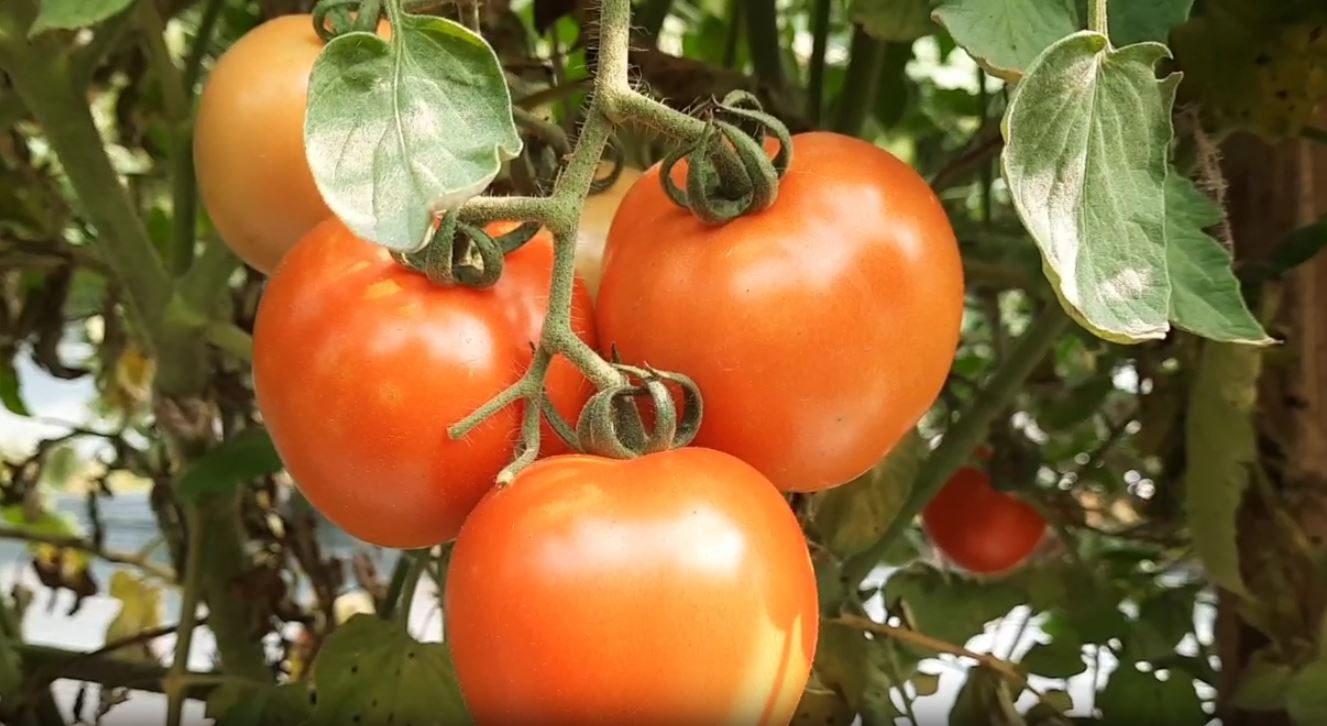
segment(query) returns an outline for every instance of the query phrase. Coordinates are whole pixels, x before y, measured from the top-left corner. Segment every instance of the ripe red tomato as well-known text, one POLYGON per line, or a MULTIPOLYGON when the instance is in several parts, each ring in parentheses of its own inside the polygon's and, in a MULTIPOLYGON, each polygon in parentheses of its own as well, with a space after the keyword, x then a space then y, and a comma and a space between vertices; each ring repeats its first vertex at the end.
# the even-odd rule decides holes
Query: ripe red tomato
POLYGON ((963 304, 962 270, 953 231, 934 193, 913 170, 888 153, 866 142, 828 132, 794 136, 793 162, 770 209, 720 225, 707 225, 671 202, 661 189, 657 166, 645 174, 622 201, 610 232, 597 308, 598 335, 605 351, 614 346, 625 362, 681 372, 696 380, 705 399, 705 417, 696 444, 732 453, 755 466, 782 490, 815 491, 849 482, 883 457, 930 407, 945 381, 957 343, 963 304))
POLYGON ((220 57, 206 81, 198 106, 194 140, 196 173, 201 197, 218 234, 247 264, 269 274, 287 250, 331 213, 318 192, 306 159, 303 135, 308 78, 323 44, 314 31, 310 15, 288 15, 272 19, 246 34, 220 57))
MULTIPOLYGON (((542 325, 552 260, 551 240, 545 232, 508 256, 501 281, 486 290, 431 285, 424 276, 396 265, 387 250, 359 239, 333 218, 307 234, 279 265, 264 294, 256 323, 253 366, 258 404, 277 449, 294 480, 315 507, 350 534, 377 545, 404 548, 431 546, 451 538, 512 456, 519 426, 520 406, 507 407, 459 441, 448 439, 446 429, 524 374, 542 325)), ((550 370, 547 389, 558 411, 574 421, 592 388, 571 364, 557 359, 550 370)), ((573 302, 573 328, 589 343, 593 343, 590 298, 578 281, 573 302)), ((546 427, 544 453, 565 450, 546 427)))
POLYGON ((1011 495, 993 488, 988 475, 984 471, 971 467, 960 468, 923 510, 924 528, 935 545, 954 563, 974 573, 985 574, 1001 573, 1019 565, 1031 555, 1046 534, 1047 522, 1037 510, 1027 503, 1011 495))
POLYGON ((743 461, 713 450, 686 448, 620 461, 584 455, 558 456, 535 463, 507 487, 490 492, 466 522, 453 551, 445 598, 446 638, 451 643, 459 683, 470 711, 478 724, 788 724, 807 680, 818 633, 816 584, 805 541, 792 511, 766 479, 743 461))

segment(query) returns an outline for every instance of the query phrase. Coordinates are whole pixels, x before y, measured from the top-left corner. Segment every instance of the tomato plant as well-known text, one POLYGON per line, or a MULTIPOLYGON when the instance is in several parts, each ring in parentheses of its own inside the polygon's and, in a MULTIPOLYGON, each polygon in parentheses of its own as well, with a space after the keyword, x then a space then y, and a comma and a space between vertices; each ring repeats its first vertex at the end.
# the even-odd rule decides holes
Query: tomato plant
POLYGON ((314 31, 310 15, 285 15, 269 21, 250 31, 219 58, 200 96, 194 135, 194 155, 200 194, 218 234, 246 263, 263 272, 272 273, 282 256, 307 232, 330 215, 305 160, 304 119, 309 74, 324 44, 314 31))
MULTIPOLYGON (((528 362, 541 325, 552 258, 551 240, 542 234, 508 257, 501 282, 486 290, 431 285, 422 275, 399 266, 386 250, 357 239, 337 220, 328 220, 305 236, 283 261, 266 289, 255 326, 254 377, 259 407, 276 446, 297 485, 320 511, 359 539, 386 546, 417 549, 453 538, 465 517, 510 458, 520 414, 512 408, 498 414, 459 440, 449 440, 445 428, 514 381, 528 362)), ((555 362, 549 376, 549 397, 560 412, 574 419, 590 390, 578 372, 564 362, 555 362)), ((574 324, 587 341, 594 341, 588 292, 576 285, 574 324)), ((551 433, 543 438, 546 452, 559 451, 560 445, 551 433)))
POLYGON ((772 207, 721 226, 706 225, 668 199, 659 183, 657 166, 641 178, 622 201, 610 231, 596 316, 600 341, 626 361, 686 372, 705 392, 706 414, 696 443, 734 454, 754 465, 783 490, 815 491, 845 483, 874 465, 929 409, 945 380, 956 348, 963 305, 962 271, 952 229, 934 194, 916 172, 888 153, 862 141, 835 134, 815 133, 793 137, 793 161, 772 207))
POLYGON ((445 602, 446 630, 465 700, 478 723, 626 723, 640 718, 659 723, 787 724, 806 681, 819 627, 815 579, 798 523, 770 483, 749 465, 718 451, 686 448, 621 462, 577 454, 538 462, 481 502, 463 528, 452 555, 445 602))
POLYGON ((987 473, 974 467, 965 467, 958 470, 923 510, 922 519, 925 532, 947 559, 969 571, 980 574, 1004 573, 1025 562, 1043 540, 1047 529, 1047 521, 1034 507, 1010 494, 994 489, 987 473))

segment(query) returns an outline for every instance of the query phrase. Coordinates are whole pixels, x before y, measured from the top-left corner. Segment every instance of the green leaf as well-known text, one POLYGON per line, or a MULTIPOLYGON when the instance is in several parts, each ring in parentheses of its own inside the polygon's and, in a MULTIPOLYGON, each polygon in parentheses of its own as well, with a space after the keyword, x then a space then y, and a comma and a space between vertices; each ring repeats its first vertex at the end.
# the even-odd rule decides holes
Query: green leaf
POLYGON ((1059 41, 1035 59, 1014 95, 1004 122, 1003 169, 1017 211, 1042 252, 1045 271, 1067 311, 1096 335, 1120 343, 1162 338, 1169 328, 1170 294, 1166 256, 1165 205, 1168 147, 1173 135, 1170 116, 1178 75, 1157 81, 1154 65, 1169 54, 1164 45, 1145 43, 1111 51, 1103 35, 1082 31, 1059 41))
POLYGON ((39 12, 29 31, 29 37, 51 30, 72 30, 93 26, 123 11, 130 6, 133 0, 41 0, 39 12))
POLYGON ((1303 226, 1291 232, 1283 242, 1275 248, 1268 259, 1257 261, 1257 265, 1247 277, 1252 282, 1260 282, 1281 277, 1290 271, 1310 260, 1327 247, 1327 216, 1316 222, 1303 226))
POLYGON ((1255 463, 1257 455, 1253 416, 1257 398, 1257 382, 1261 368, 1261 349, 1232 344, 1208 343, 1204 347, 1191 392, 1186 419, 1186 447, 1188 467, 1183 480, 1187 521, 1194 548, 1208 575, 1215 583, 1238 594, 1248 595, 1240 573, 1236 520, 1242 497, 1249 480, 1249 468, 1255 463))
POLYGON ((27 416, 31 415, 22 399, 19 378, 11 360, 4 359, 0 361, 0 405, 16 415, 27 416))
MULTIPOLYGON (((1166 42, 1172 29, 1184 22, 1189 16, 1193 0, 1118 0, 1108 5, 1108 21, 1112 43, 1117 46, 1125 46, 1142 42, 1166 42)), ((1080 0, 1081 18, 1086 21, 1086 0, 1080 0)))
POLYGON ((456 679, 450 653, 444 644, 423 644, 413 639, 399 624, 386 621, 372 615, 361 614, 353 617, 329 636, 320 651, 314 665, 314 679, 317 685, 317 701, 310 722, 325 726, 358 726, 362 724, 412 724, 416 726, 466 724, 470 723, 456 679))
POLYGON ((968 670, 966 681, 957 696, 949 715, 948 723, 952 726, 1024 726, 1024 721, 1014 706, 1014 697, 1002 676, 986 667, 978 666, 968 670))
POLYGON ((1203 230, 1222 221, 1221 208, 1189 180, 1172 170, 1166 182, 1166 218, 1168 271, 1171 285, 1171 321, 1178 327, 1213 340, 1267 345, 1273 342, 1247 307, 1232 269, 1233 257, 1221 244, 1203 230))
POLYGON ((1083 657, 1082 644, 1071 638, 1056 638, 1048 643, 1039 643, 1033 646, 1021 660, 1020 665, 1031 673, 1051 678, 1069 678, 1086 670, 1086 663, 1083 657))
POLYGON ((822 626, 814 662, 814 671, 820 682, 840 695, 853 710, 865 716, 874 717, 869 723, 891 723, 898 714, 890 697, 890 689, 896 685, 889 660, 894 644, 890 641, 867 639, 862 631, 839 624, 827 623, 822 626))
POLYGON ((929 34, 935 30, 930 14, 930 0, 852 0, 850 14, 853 21, 861 25, 866 33, 878 39, 888 41, 909 41, 929 34))
POLYGON ((223 684, 209 695, 206 706, 206 716, 215 720, 215 726, 300 726, 307 722, 312 711, 311 694, 306 684, 298 682, 274 686, 266 684, 252 685, 223 684))
POLYGON ((186 499, 193 500, 203 495, 227 492, 255 478, 280 471, 283 465, 265 428, 252 426, 209 450, 190 464, 181 477, 177 489, 180 496, 186 499))
POLYGON ((317 186, 332 210, 358 236, 398 251, 414 251, 424 244, 435 213, 451 210, 482 191, 497 174, 503 161, 515 157, 522 147, 512 116, 511 100, 501 66, 491 47, 481 37, 452 21, 438 17, 405 14, 393 19, 393 39, 389 42, 369 33, 347 33, 328 43, 311 74, 305 131, 306 151, 317 186))
POLYGON ((878 540, 894 520, 909 493, 927 447, 914 429, 873 469, 848 484, 817 494, 813 500, 813 518, 823 544, 839 557, 846 557, 865 550, 878 540))
POLYGON ((1297 672, 1292 678, 1285 693, 1285 708, 1295 723, 1306 725, 1327 723, 1327 660, 1318 659, 1310 663, 1297 672))
POLYGON ((1241 710, 1254 711, 1277 711, 1286 707, 1287 696, 1295 675, 1294 669, 1289 665, 1272 658, 1264 649, 1255 653, 1241 673, 1230 700, 1230 705, 1241 710))
POLYGON ((1168 679, 1162 682, 1151 673, 1143 673, 1125 663, 1114 671, 1109 682, 1099 696, 1097 705, 1102 711, 1103 723, 1112 725, 1159 724, 1190 724, 1196 726, 1207 723, 1210 717, 1203 712, 1192 678, 1182 672, 1172 671, 1168 679))
POLYGON ((980 582, 937 570, 928 566, 918 564, 896 571, 886 582, 883 593, 885 601, 891 608, 901 600, 917 630, 948 642, 962 644, 983 631, 985 624, 1005 615, 1014 607, 1025 600, 1025 593, 1010 581, 980 582))
POLYGON ((1194 602, 1196 590, 1190 586, 1165 590, 1147 599, 1140 605, 1137 620, 1132 626, 1124 639, 1124 650, 1133 661, 1150 661, 1172 655, 1180 641, 1194 629, 1194 602))
POLYGON ((1074 0, 941 0, 934 11, 935 20, 943 25, 960 45, 988 71, 1007 80, 1017 80, 1023 72, 1045 48, 1082 28, 1074 0))
POLYGON ((856 711, 840 696, 834 691, 822 687, 816 688, 809 685, 804 692, 790 724, 851 724, 857 716, 856 711))

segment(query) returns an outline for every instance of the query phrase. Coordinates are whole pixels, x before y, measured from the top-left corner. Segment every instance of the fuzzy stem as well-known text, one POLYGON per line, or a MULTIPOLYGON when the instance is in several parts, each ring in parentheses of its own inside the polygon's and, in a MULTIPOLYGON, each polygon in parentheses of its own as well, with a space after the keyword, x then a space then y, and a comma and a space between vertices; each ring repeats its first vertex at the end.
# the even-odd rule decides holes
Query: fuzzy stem
POLYGON ((1089 0, 1088 13, 1088 28, 1092 31, 1109 37, 1108 8, 1108 0, 1089 0))

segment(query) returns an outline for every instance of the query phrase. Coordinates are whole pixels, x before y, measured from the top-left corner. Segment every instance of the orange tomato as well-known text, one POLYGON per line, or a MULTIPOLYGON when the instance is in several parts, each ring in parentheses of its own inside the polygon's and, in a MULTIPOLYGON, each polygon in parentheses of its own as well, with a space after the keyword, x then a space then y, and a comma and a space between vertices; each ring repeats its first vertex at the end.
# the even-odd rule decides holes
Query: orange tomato
POLYGON ((805 541, 788 505, 760 473, 734 457, 706 449, 686 448, 620 461, 585 455, 556 456, 533 464, 509 486, 490 492, 465 523, 452 555, 445 596, 446 638, 451 645, 459 683, 470 711, 478 724, 788 724, 806 683, 819 629, 816 585, 805 541))
POLYGON ((609 234, 596 316, 601 347, 615 348, 625 362, 681 372, 696 380, 705 401, 705 416, 696 444, 725 451, 751 463, 783 490, 816 491, 851 481, 884 456, 931 406, 946 379, 957 344, 963 307, 962 269, 954 234, 936 196, 916 172, 887 152, 858 139, 826 132, 794 136, 794 158, 772 207, 722 225, 705 224, 671 202, 661 188, 657 166, 646 173, 622 201, 609 234))
POLYGON ((993 489, 988 474, 973 467, 960 468, 925 508, 922 515, 925 531, 936 546, 950 561, 974 573, 993 574, 1007 571, 1023 563, 1036 549, 1045 535, 1048 523, 1034 507, 1007 493, 993 489))
MULTIPOLYGON (((507 407, 460 440, 449 440, 446 429, 519 378, 527 368, 543 322, 552 257, 551 238, 544 232, 508 256, 501 281, 487 290, 431 285, 425 277, 395 264, 387 250, 357 238, 337 220, 330 219, 307 234, 280 265, 265 291, 256 322, 253 366, 258 404, 273 440, 293 479, 317 509, 352 535, 378 545, 403 548, 427 547, 455 537, 463 520, 511 458, 519 426, 520 406, 507 407)), ((574 422, 592 388, 568 362, 556 359, 549 373, 548 391, 557 410, 574 422)), ((578 281, 573 300, 573 328, 593 345, 590 298, 578 281)), ((543 438, 545 454, 565 450, 546 426, 543 438)))

